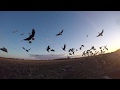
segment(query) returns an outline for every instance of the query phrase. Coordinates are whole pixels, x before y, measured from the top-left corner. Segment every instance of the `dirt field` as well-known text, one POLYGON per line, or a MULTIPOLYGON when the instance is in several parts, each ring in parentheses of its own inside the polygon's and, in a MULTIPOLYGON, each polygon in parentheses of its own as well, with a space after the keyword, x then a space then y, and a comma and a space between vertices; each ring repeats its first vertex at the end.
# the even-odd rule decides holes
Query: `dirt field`
POLYGON ((35 60, 15 60, 4 58, 0 58, 0 79, 120 79, 120 50, 119 52, 115 52, 113 53, 100 55, 92 57, 87 57, 78 59, 60 60, 39 60, 41 61, 35 60))

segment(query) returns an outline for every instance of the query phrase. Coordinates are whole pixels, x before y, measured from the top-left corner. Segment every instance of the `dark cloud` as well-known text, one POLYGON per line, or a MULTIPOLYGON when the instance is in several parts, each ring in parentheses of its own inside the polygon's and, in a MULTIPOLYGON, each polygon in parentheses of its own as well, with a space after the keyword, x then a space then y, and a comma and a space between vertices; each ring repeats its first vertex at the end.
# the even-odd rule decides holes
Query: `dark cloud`
POLYGON ((48 54, 44 55, 32 54, 28 54, 30 57, 35 59, 36 60, 49 60, 62 58, 66 58, 67 56, 64 54, 48 54))

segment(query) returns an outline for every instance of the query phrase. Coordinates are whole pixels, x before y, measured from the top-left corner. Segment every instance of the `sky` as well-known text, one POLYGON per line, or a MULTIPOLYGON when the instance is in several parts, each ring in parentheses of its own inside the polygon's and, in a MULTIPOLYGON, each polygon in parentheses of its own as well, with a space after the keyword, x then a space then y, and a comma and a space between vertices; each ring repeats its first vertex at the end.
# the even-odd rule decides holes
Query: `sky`
POLYGON ((71 55, 71 57, 81 57, 83 51, 90 49, 92 45, 93 46, 98 50, 100 46, 104 46, 107 45, 108 51, 106 51, 106 53, 115 51, 116 50, 120 48, 120 11, 0 11, 0 48, 4 47, 8 49, 8 53, 4 52, 0 49, 0 57, 15 58, 29 59, 40 60, 45 60, 61 58, 65 58, 68 56, 70 56, 68 52, 69 49, 72 48, 78 49, 78 51, 76 51, 74 55, 71 55), (35 29, 35 37, 34 35, 35 40, 33 40, 31 44, 26 41, 22 40, 26 38, 27 38, 32 31, 32 29, 35 29), (49 51, 51 52, 47 52, 46 49, 49 44, 51 48, 55 50, 55 52, 49 51), (96 37, 102 30, 103 28, 104 30, 103 36, 97 37, 96 37), (61 36, 56 36, 62 29, 64 30, 61 36), (63 45, 66 44, 66 51, 63 51, 61 47, 65 46, 63 45), (32 49, 28 52, 27 52, 21 47, 25 47, 27 49, 32 49), (81 45, 82 45, 86 46, 82 48, 82 50, 79 49, 81 45), (15 33, 12 32, 15 31, 19 30, 15 33), (25 34, 23 35, 19 35, 23 33, 25 34))

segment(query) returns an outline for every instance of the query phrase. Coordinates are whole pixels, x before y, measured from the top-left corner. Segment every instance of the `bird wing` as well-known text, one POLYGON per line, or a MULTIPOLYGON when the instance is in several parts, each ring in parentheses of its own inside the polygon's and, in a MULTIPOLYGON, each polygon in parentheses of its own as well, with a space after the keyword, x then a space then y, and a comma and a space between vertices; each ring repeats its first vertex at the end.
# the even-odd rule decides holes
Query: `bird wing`
POLYGON ((61 34, 56 34, 56 36, 57 36, 61 34))
POLYGON ((60 33, 61 35, 63 33, 63 29, 60 33))
POLYGON ((49 45, 47 48, 47 51, 49 51, 50 47, 49 45))
POLYGON ((29 40, 34 36, 31 35, 27 38, 23 40, 29 40))
POLYGON ((51 51, 56 51, 53 49, 51 49, 51 51))
POLYGON ((23 47, 21 47, 25 50, 27 50, 23 47))
POLYGON ((32 34, 27 38, 23 40, 29 40, 33 38, 35 34, 35 30, 33 28, 32 30, 32 34))
POLYGON ((63 29, 62 31, 55 35, 57 36, 62 34, 63 33, 63 29))
POLYGON ((101 34, 105 31, 103 30, 102 30, 101 34))
POLYGON ((95 37, 99 37, 100 36, 100 32, 98 36, 95 37))
POLYGON ((65 43, 63 49, 67 48, 66 47, 66 44, 65 43))
POLYGON ((36 30, 32 29, 32 33, 31 37, 34 37, 35 35, 35 31, 36 30))

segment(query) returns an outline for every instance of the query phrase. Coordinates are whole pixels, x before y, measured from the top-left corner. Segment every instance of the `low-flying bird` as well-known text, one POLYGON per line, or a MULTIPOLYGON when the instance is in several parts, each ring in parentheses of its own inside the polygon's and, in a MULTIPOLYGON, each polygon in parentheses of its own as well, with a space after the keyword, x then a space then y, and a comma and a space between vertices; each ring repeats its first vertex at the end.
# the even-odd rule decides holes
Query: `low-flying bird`
POLYGON ((22 48, 28 52, 30 52, 28 51, 32 48, 28 49, 25 49, 23 46, 22 48))
POLYGON ((107 46, 104 46, 105 49, 108 50, 107 46))
POLYGON ((102 49, 102 47, 98 47, 101 49, 102 49))
POLYGON ((95 37, 103 36, 104 29, 103 31, 103 28, 101 33, 97 32, 99 33, 99 35, 95 37))
POLYGON ((71 49, 71 50, 73 53, 74 55, 75 50, 74 52, 74 48, 71 49))
POLYGON ((89 35, 85 36, 88 37, 88 36, 89 35))
POLYGON ((84 47, 84 45, 80 45, 83 47, 84 47))
POLYGON ((80 45, 82 46, 79 48, 81 51, 82 47, 84 47, 84 45, 80 45))
POLYGON ((56 50, 52 49, 50 50, 54 52, 56 50))
POLYGON ((70 52, 69 55, 72 55, 70 52))
POLYGON ((67 51, 70 52, 72 50, 70 49, 67 51))
POLYGON ((78 48, 81 50, 82 48, 83 47, 78 48))
POLYGON ((66 48, 66 44, 64 44, 64 47, 62 48, 65 52, 66 51, 65 48, 66 48))
POLYGON ((1 50, 8 53, 8 50, 4 47, 2 48, 0 48, 0 50, 1 50))
POLYGON ((28 40, 28 41, 32 39, 32 41, 35 35, 35 31, 36 30, 32 29, 32 34, 27 38, 23 40, 28 40))
POLYGON ((62 35, 63 31, 63 28, 62 31, 55 35, 57 36, 62 35))
POLYGON ((96 50, 94 46, 92 46, 90 50, 93 50, 91 49, 96 50))
POLYGON ((50 46, 48 46, 46 50, 49 52, 50 48, 50 46))

